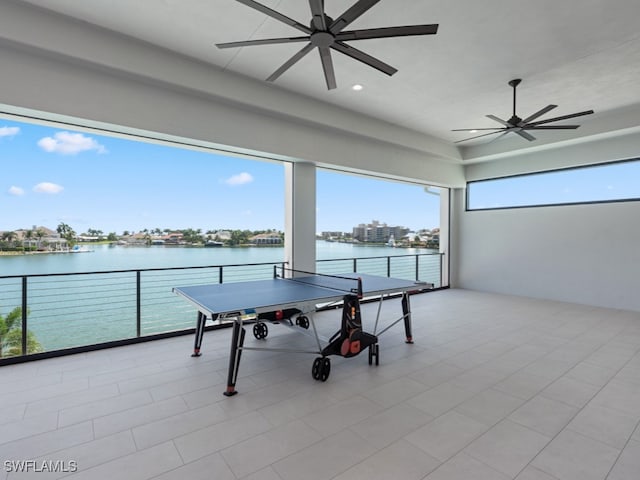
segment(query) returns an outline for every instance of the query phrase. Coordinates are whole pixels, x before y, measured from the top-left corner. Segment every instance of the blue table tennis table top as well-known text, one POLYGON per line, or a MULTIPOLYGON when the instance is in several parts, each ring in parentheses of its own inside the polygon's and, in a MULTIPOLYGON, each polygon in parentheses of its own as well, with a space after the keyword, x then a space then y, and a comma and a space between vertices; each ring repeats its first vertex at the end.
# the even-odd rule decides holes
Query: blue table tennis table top
POLYGON ((285 279, 278 277, 271 279, 215 284, 174 287, 173 291, 186 299, 202 312, 213 315, 258 313, 296 307, 303 303, 328 303, 340 300, 346 295, 353 293, 348 288, 357 286, 357 278, 361 279, 363 296, 374 296, 407 291, 425 289, 427 284, 422 282, 357 273, 348 273, 336 278, 319 275, 315 275, 285 279), (345 278, 353 279, 351 286, 345 278))

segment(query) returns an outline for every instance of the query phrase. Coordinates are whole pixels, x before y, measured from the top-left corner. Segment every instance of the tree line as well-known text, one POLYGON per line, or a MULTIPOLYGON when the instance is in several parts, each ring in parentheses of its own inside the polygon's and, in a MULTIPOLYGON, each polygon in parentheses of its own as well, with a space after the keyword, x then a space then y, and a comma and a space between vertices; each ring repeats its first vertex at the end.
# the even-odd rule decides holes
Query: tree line
MULTIPOLYGON (((272 234, 284 237, 283 232, 273 229, 259 230, 233 229, 208 230, 188 228, 184 229, 156 228, 150 229, 146 228, 138 232, 126 230, 120 236, 115 232, 106 233, 102 230, 94 228, 89 228, 85 232, 78 234, 75 229, 66 223, 62 222, 56 226, 56 231, 69 248, 75 245, 80 237, 90 237, 100 241, 114 242, 122 239, 126 239, 136 235, 143 238, 146 243, 150 244, 154 238, 180 233, 182 242, 195 245, 204 243, 210 240, 223 243, 229 246, 236 246, 249 243, 251 238, 260 234, 272 234), (225 233, 221 237, 221 231, 225 233)), ((48 235, 42 228, 22 229, 21 239, 16 231, 3 232, 0 241, 0 249, 4 250, 27 251, 39 250, 46 246, 46 241, 42 241, 48 235)))

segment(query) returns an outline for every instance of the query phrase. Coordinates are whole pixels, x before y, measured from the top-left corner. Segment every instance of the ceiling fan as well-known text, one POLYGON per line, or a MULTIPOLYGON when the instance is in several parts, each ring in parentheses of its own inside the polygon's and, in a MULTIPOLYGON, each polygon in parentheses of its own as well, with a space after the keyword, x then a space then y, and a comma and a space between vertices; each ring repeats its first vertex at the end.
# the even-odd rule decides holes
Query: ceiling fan
POLYGON ((326 14, 324 8, 324 0, 309 0, 312 17, 308 27, 272 9, 252 0, 236 0, 236 1, 261 12, 304 33, 304 36, 243 41, 215 44, 219 48, 229 48, 249 46, 302 42, 307 44, 265 80, 274 81, 301 59, 315 48, 318 48, 328 90, 337 88, 331 53, 332 49, 372 67, 390 76, 397 72, 395 68, 345 43, 345 41, 404 36, 437 34, 438 24, 425 25, 402 26, 344 31, 346 27, 366 12, 381 0, 359 0, 335 20, 326 14))
POLYGON ((516 115, 516 88, 521 83, 521 79, 513 79, 507 83, 513 88, 513 116, 507 121, 503 120, 493 115, 487 115, 485 116, 503 125, 503 127, 466 129, 457 129, 451 131, 465 131, 474 132, 482 130, 492 130, 491 132, 460 140, 454 143, 458 143, 498 133, 502 134, 492 140, 492 141, 505 135, 511 132, 515 133, 529 141, 537 139, 525 130, 545 130, 576 129, 581 125, 544 125, 551 122, 563 120, 586 115, 593 114, 593 110, 584 111, 576 113, 534 122, 533 121, 558 106, 551 104, 526 118, 524 120, 516 115))

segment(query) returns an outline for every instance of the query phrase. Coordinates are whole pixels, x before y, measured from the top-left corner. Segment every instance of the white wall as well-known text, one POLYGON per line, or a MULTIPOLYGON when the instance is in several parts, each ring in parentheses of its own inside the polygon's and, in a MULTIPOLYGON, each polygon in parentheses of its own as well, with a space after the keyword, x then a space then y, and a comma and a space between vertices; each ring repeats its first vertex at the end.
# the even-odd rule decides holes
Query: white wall
POLYGON ((628 202, 464 212, 464 190, 458 189, 455 193, 454 206, 455 210, 453 255, 455 276, 452 284, 457 287, 557 300, 590 305, 640 311, 640 202, 628 202))

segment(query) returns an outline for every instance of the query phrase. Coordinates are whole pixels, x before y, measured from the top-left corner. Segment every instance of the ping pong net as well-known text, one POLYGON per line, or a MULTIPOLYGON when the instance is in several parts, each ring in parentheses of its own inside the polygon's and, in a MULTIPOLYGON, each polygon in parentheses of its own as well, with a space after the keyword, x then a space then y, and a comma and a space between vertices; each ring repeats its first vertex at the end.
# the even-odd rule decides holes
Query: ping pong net
POLYGON ((293 282, 306 284, 356 295, 359 299, 363 297, 362 284, 361 278, 357 277, 350 277, 337 275, 323 274, 292 269, 282 266, 274 265, 274 278, 281 278, 293 282))

